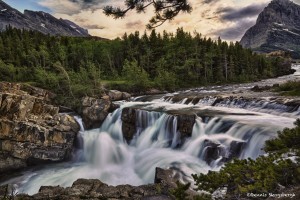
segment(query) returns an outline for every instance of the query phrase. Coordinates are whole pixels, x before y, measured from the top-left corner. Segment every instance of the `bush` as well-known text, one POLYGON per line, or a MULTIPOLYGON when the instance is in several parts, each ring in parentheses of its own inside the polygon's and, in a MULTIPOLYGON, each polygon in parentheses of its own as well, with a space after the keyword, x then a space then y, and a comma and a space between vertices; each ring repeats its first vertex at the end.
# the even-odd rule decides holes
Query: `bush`
POLYGON ((128 83, 131 88, 136 91, 145 90, 149 89, 151 87, 151 83, 149 79, 149 75, 147 73, 142 67, 138 66, 138 65, 137 61, 134 61, 130 62, 127 60, 125 60, 125 63, 123 67, 123 76, 128 83))
POLYGON ((283 84, 278 87, 275 91, 280 92, 282 92, 283 95, 298 96, 300 96, 300 81, 288 81, 288 82, 283 84))

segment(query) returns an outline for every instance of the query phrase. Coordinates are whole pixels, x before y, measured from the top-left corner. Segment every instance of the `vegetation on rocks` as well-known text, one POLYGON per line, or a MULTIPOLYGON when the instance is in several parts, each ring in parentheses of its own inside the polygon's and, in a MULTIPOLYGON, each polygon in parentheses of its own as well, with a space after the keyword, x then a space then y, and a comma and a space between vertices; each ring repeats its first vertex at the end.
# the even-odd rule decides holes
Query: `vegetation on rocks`
POLYGON ((279 92, 284 95, 291 96, 300 96, 300 81, 288 81, 288 82, 281 85, 277 88, 276 89, 277 92, 279 92))
POLYGON ((299 146, 300 124, 299 118, 295 123, 296 127, 290 129, 286 128, 278 134, 278 138, 266 142, 265 149, 268 155, 263 155, 254 160, 250 159, 244 160, 240 160, 236 159, 226 164, 219 172, 211 171, 207 174, 193 175, 198 190, 203 190, 211 192, 211 193, 221 187, 227 187, 227 198, 247 197, 247 193, 265 194, 279 192, 282 188, 294 186, 300 184, 300 175, 299 154, 300 150, 299 146))

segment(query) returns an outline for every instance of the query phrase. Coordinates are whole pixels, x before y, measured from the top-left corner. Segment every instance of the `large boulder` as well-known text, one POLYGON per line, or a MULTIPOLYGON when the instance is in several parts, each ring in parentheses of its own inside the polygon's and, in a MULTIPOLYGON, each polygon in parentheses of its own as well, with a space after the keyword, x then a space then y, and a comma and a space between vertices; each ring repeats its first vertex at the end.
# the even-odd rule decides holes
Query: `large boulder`
POLYGON ((59 108, 48 103, 50 100, 49 93, 40 89, 35 89, 39 91, 38 95, 34 93, 35 96, 30 95, 29 93, 21 89, 20 84, 15 84, 3 82, 0 82, 0 153, 0 174, 14 170, 23 168, 29 165, 53 161, 57 162, 70 158, 73 149, 73 145, 76 135, 80 128, 79 126, 73 117, 69 115, 59 113, 59 108))
POLYGON ((111 103, 110 99, 106 96, 105 96, 101 98, 85 97, 82 100, 82 109, 81 113, 84 124, 86 129, 88 129, 99 128, 109 113, 110 107, 111 107, 111 103))
POLYGON ((121 92, 117 90, 110 90, 108 93, 109 98, 113 101, 127 100, 131 98, 131 95, 129 93, 125 92, 121 92))

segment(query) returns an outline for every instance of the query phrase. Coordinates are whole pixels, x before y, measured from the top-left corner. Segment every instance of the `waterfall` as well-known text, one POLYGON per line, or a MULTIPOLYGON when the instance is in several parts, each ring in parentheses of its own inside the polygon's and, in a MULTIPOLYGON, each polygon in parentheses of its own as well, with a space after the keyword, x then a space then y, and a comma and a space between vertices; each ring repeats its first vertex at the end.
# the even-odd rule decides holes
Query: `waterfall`
MULTIPOLYGON (((240 159, 249 158, 256 158, 264 153, 263 148, 266 140, 276 137, 278 131, 286 127, 292 127, 295 120, 300 114, 300 107, 285 103, 279 103, 269 98, 262 99, 228 98, 219 98, 215 96, 226 91, 237 91, 252 88, 253 84, 241 84, 233 86, 211 86, 177 92, 173 94, 144 96, 132 98, 130 102, 120 102, 120 108, 109 114, 100 127, 93 130, 84 130, 81 118, 75 117, 81 129, 78 135, 76 147, 78 149, 73 161, 64 163, 48 165, 37 169, 28 170, 20 176, 11 179, 1 184, 14 183, 18 193, 34 194, 39 191, 40 186, 59 185, 64 187, 71 186, 74 181, 80 178, 98 179, 110 185, 117 185, 124 184, 137 185, 153 183, 156 167, 177 169, 181 180, 192 181, 191 174, 206 173, 210 170, 219 170, 224 163, 235 157, 240 159), (136 108, 135 119, 135 132, 131 141, 126 141, 123 136, 122 127, 122 115, 123 109, 128 107, 136 108), (185 115, 196 116, 190 135, 185 135, 183 140, 179 127, 181 125, 180 116, 185 115), (196 96, 191 95, 193 92, 196 96)), ((287 80, 286 76, 282 78, 266 80, 263 84, 267 83, 271 85, 287 80)), ((287 77, 293 79, 299 76, 299 66, 295 76, 291 75, 287 77)))
POLYGON ((97 129, 87 131, 83 129, 81 118, 76 117, 77 122, 81 125, 81 130, 78 135, 82 140, 80 158, 67 163, 52 165, 38 171, 31 171, 16 179, 10 180, 15 184, 19 193, 23 192, 33 194, 37 192, 41 185, 54 185, 69 186, 79 178, 96 178, 111 185, 127 184, 138 185, 152 183, 154 179, 156 167, 177 169, 182 179, 192 181, 191 174, 200 173, 206 173, 210 170, 218 170, 223 163, 234 157, 243 158, 255 158, 264 153, 262 149, 265 141, 276 136, 276 131, 288 126, 292 126, 294 119, 281 116, 244 111, 238 108, 209 107, 212 112, 228 110, 228 115, 224 116, 216 114, 215 116, 197 116, 190 137, 180 141, 181 134, 178 128, 178 116, 167 112, 175 110, 188 110, 193 113, 200 108, 194 105, 186 105, 170 103, 163 103, 158 101, 150 102, 133 102, 123 103, 120 108, 109 114, 101 126, 97 129), (144 109, 136 109, 136 132, 133 138, 129 143, 123 138, 122 127, 122 110, 127 106, 131 107, 138 106, 144 109), (272 122, 267 121, 272 117, 272 122), (232 114, 235 110, 238 114, 232 114))

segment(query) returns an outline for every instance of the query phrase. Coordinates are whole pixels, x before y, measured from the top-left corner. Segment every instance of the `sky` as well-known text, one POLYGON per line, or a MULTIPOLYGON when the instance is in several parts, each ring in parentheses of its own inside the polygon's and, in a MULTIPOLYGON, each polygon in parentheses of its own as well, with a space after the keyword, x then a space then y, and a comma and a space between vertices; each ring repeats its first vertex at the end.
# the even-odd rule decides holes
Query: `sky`
MULTIPOLYGON (((179 27, 183 27, 184 30, 192 32, 196 31, 204 36, 210 37, 214 39, 220 37, 224 40, 231 41, 239 41, 247 29, 254 25, 258 15, 268 4, 272 0, 189 0, 193 10, 190 14, 181 13, 174 20, 167 22, 156 29, 159 33, 166 29, 169 32, 174 32, 179 27)), ((145 13, 138 14, 134 11, 129 12, 125 18, 116 20, 111 17, 104 16, 103 9, 105 5, 121 6, 125 5, 123 0, 5 0, 3 1, 22 12, 26 9, 38 11, 44 11, 50 13, 56 17, 70 20, 87 29, 91 35, 112 39, 123 36, 125 32, 130 33, 137 31, 142 33, 146 31, 146 25, 153 14, 153 10, 149 7, 145 13)), ((292 0, 296 3, 300 4, 300 0, 292 0)))

